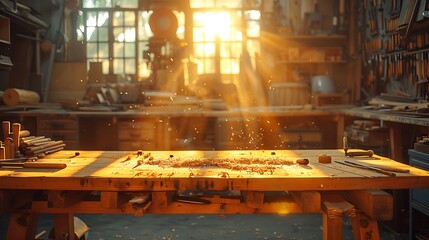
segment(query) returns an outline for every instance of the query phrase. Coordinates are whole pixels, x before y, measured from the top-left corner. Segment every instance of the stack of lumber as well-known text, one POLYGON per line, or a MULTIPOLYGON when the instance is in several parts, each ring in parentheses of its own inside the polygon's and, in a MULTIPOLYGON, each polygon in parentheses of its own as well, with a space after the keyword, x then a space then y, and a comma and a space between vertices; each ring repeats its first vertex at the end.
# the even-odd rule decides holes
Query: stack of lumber
POLYGON ((62 140, 58 141, 51 140, 50 138, 47 138, 43 136, 30 136, 26 137, 22 137, 20 140, 20 152, 24 155, 30 157, 41 157, 64 149, 65 145, 65 144, 62 140))

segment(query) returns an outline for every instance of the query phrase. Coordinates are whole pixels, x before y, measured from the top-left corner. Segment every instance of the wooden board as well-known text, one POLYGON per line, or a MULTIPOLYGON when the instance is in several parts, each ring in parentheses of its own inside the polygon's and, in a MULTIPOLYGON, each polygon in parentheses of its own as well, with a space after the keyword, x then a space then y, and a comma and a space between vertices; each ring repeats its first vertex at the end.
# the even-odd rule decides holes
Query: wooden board
POLYGON ((43 169, 4 169, 0 171, 0 189, 34 189, 57 190, 95 190, 128 191, 171 191, 183 189, 214 190, 278 191, 333 190, 382 189, 394 189, 423 188, 429 186, 429 172, 422 170, 382 157, 371 158, 365 157, 345 158, 343 150, 298 150, 292 151, 161 151, 143 152, 142 156, 137 156, 135 152, 126 152, 80 151, 80 155, 73 157, 76 151, 61 151, 47 156, 39 162, 56 162, 67 163, 67 168, 61 170, 43 169), (410 173, 398 173, 394 178, 376 172, 342 165, 334 162, 345 160, 380 166, 387 166, 408 169, 410 173), (205 166, 180 167, 170 166, 166 163, 170 162, 174 165, 181 165, 177 162, 185 160, 191 162, 204 160, 205 166), (320 164, 317 159, 319 154, 326 154, 331 156, 333 160, 331 164, 320 164), (311 162, 307 165, 290 164, 300 158, 307 158, 311 162), (218 163, 223 160, 227 161, 229 165, 225 167, 207 166, 211 162, 218 163), (261 164, 233 164, 235 162, 258 161, 261 164), (161 165, 149 164, 149 160, 164 163, 161 165), (152 160, 144 159, 145 154, 150 154, 152 160), (142 165, 136 166, 138 160, 142 160, 142 165), (234 165, 234 170, 228 167, 234 165), (243 170, 237 170, 239 166, 243 170))

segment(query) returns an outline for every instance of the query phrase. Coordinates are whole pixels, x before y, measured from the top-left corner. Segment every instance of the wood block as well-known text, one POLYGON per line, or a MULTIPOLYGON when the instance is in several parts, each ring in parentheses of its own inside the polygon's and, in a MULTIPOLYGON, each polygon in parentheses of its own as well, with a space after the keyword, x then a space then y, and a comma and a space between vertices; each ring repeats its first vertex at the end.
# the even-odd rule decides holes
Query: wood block
POLYGON ((321 210, 321 196, 319 192, 315 191, 301 191, 297 192, 293 191, 288 193, 292 196, 292 199, 299 205, 303 212, 310 212, 308 213, 316 212, 320 212, 321 210))
POLYGON ((367 214, 371 218, 379 220, 391 220, 393 217, 393 197, 388 193, 384 191, 380 190, 359 190, 355 191, 350 191, 344 192, 343 197, 347 200, 353 203, 353 204, 357 209, 361 210, 367 214))
POLYGON ((156 211, 157 210, 162 210, 167 208, 168 206, 172 201, 173 197, 176 193, 175 191, 171 191, 167 192, 152 192, 152 202, 151 206, 152 210, 156 211))
POLYGON ((264 192, 246 191, 244 192, 243 192, 246 205, 247 206, 251 208, 261 208, 264 202, 264 192))
POLYGON ((37 227, 38 223, 38 214, 30 214, 22 213, 24 214, 18 213, 13 213, 10 217, 6 239, 8 240, 23 239, 33 239, 36 234, 37 227))
POLYGON ((118 206, 118 192, 101 192, 101 206, 104 208, 112 209, 113 208, 117 208, 118 206))
POLYGON ((89 192, 83 191, 49 191, 48 193, 48 197, 49 207, 60 208, 65 208, 80 202, 89 194, 89 192))
POLYGON ((358 211, 356 217, 352 218, 352 225, 354 237, 354 239, 367 239, 378 240, 381 238, 380 237, 377 220, 373 219, 370 218, 370 217, 363 213, 358 211))

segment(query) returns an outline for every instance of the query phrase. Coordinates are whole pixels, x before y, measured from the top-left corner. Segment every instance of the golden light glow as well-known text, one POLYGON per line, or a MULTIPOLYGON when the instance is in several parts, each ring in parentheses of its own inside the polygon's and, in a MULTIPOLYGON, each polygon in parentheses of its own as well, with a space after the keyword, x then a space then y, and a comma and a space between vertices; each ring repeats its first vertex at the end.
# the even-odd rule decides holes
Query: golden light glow
POLYGON ((229 13, 227 12, 208 12, 206 13, 201 15, 201 20, 200 18, 207 39, 215 39, 216 37, 220 37, 220 40, 227 40, 230 38, 231 24, 231 17, 229 13))

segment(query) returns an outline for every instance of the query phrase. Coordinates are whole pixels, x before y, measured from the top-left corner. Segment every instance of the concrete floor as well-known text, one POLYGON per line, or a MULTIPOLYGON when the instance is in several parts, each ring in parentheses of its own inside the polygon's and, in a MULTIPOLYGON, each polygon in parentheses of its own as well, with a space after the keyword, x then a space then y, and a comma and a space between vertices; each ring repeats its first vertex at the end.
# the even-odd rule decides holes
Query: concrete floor
MULTIPOLYGON (((220 239, 225 240, 280 239, 322 239, 322 218, 320 214, 293 214, 281 216, 268 214, 254 215, 228 215, 224 216, 214 215, 145 215, 141 217, 130 215, 86 214, 81 214, 76 216, 85 222, 90 229, 88 233, 88 239, 93 240, 123 239, 132 240, 148 239, 152 240, 187 239, 210 240, 220 239)), ((38 232, 45 231, 49 232, 52 226, 52 215, 43 215, 40 220, 38 232)), ((350 220, 346 218, 344 222, 343 237, 344 240, 353 239, 350 220)), ((385 231, 381 227, 381 239, 386 240, 395 240, 404 239, 390 232, 385 231)), ((8 216, 3 216, 1 220, 0 235, 0 239, 4 239, 5 227, 8 216)), ((48 234, 45 234, 41 239, 48 239, 48 234)))

